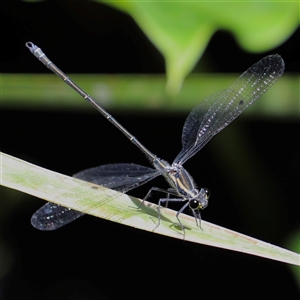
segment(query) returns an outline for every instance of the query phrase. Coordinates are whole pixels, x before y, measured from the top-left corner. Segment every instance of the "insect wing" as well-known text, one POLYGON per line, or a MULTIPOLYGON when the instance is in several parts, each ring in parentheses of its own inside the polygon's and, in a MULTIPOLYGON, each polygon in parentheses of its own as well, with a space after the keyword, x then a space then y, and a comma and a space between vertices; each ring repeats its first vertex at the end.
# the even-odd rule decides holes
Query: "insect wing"
MULTIPOLYGON (((74 177, 80 179, 110 188, 124 193, 145 183, 162 174, 163 171, 159 171, 154 169, 134 164, 110 164, 84 170, 78 173, 74 174, 74 177)), ((48 231, 55 230, 71 222, 85 214, 51 202, 48 202, 35 212, 31 219, 31 224, 37 229, 44 231, 48 231)))
POLYGON ((185 122, 182 134, 182 149, 175 159, 174 163, 182 164, 195 154, 214 136, 226 127, 248 107, 251 105, 277 81, 284 72, 284 60, 278 55, 269 55, 253 65, 247 70, 234 82, 224 91, 214 94, 207 98, 192 110, 185 122))

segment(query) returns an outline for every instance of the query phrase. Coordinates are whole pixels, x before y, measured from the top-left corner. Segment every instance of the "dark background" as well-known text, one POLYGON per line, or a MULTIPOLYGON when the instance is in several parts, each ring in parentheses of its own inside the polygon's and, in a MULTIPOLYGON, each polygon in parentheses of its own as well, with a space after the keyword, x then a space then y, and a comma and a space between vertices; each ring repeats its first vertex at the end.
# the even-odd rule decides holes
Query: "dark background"
MULTIPOLYGON (((240 292, 250 297, 284 297, 290 299, 299 298, 296 282, 287 264, 248 255, 176 240, 87 216, 55 232, 39 232, 29 225, 30 216, 45 202, 30 196, 1 188, 1 243, 2 271, 0 299, 76 299, 165 298, 218 299, 222 297, 241 298, 240 292)), ((199 185, 209 187, 212 193, 209 207, 201 214, 205 220, 286 248, 288 239, 299 226, 299 131, 299 121, 292 119, 259 119, 239 118, 185 165, 199 185), (253 161, 257 164, 260 176, 245 174, 253 161), (241 155, 245 148, 252 151, 251 157, 241 155), (241 187, 238 177, 249 178, 241 187), (228 179, 235 176, 236 180, 228 179)), ((164 59, 130 17, 109 7, 91 2, 84 2, 71 5, 67 1, 55 2, 21 3, 12 1, 1 9, 2 31, 0 53, 1 73, 48 73, 47 69, 35 60, 24 45, 29 40, 37 44, 67 73, 164 73, 164 59)), ((92 108, 90 113, 1 109, 1 151, 55 171, 70 175, 85 168, 108 163, 129 162, 147 165, 145 158, 92 108)), ((171 162, 180 150, 180 134, 187 113, 178 114, 111 111, 118 120, 154 153, 171 162)), ((253 63, 269 53, 251 54, 241 50, 229 33, 220 31, 215 34, 196 69, 203 72, 243 72, 253 63)), ((286 63, 286 72, 299 72, 299 30, 281 46, 269 52, 282 55, 286 63)), ((166 187, 163 180, 159 179, 129 194, 142 197, 152 185, 166 187)))

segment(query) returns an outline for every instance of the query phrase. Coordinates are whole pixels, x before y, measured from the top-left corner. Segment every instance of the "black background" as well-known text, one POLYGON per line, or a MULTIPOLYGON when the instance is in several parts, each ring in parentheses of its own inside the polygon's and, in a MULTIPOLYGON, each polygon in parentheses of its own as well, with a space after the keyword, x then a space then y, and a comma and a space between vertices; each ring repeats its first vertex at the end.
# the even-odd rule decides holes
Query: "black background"
MULTIPOLYGON (((31 227, 29 220, 33 212, 43 204, 42 200, 1 188, 2 219, 1 224, 2 261, 1 298, 6 299, 78 299, 163 298, 218 299, 222 297, 244 298, 244 292, 249 297, 287 297, 291 299, 299 298, 296 281, 287 265, 266 259, 172 239, 141 231, 100 219, 86 216, 55 232, 40 232, 31 227)), ((196 181, 212 190, 210 205, 201 215, 206 220, 286 248, 288 238, 299 226, 299 195, 298 191, 299 173, 299 124, 297 120, 281 119, 247 119, 241 118, 231 125, 185 165, 196 181), (260 165, 265 181, 250 175, 244 186, 236 187, 236 181, 228 180, 229 174, 242 178, 243 166, 225 163, 241 155, 243 147, 250 148, 253 153, 251 160, 260 165), (229 148, 219 146, 229 141, 236 143, 231 153, 229 148), (243 137, 240 153, 238 141, 232 136, 237 133, 243 137)), ((130 17, 107 6, 91 2, 77 2, 71 5, 68 1, 54 2, 22 3, 12 1, 2 9, 1 73, 48 73, 47 69, 35 60, 24 45, 29 40, 40 46, 54 62, 67 73, 164 73, 164 59, 130 17)), ((108 163, 129 162, 147 165, 146 158, 96 112, 85 113, 11 110, 1 108, 1 151, 55 171, 70 175, 85 168, 108 163)), ((115 117, 154 153, 171 162, 180 150, 180 135, 186 113, 172 115, 162 112, 156 115, 132 111, 112 111, 115 117)), ((200 63, 195 69, 207 72, 243 72, 253 63, 270 53, 252 54, 242 51, 228 32, 217 32, 213 37, 201 60, 205 68, 200 63)), ((269 52, 282 54, 286 63, 286 72, 299 72, 299 30, 281 46, 269 52)), ((130 193, 142 198, 147 191, 148 185, 130 193)), ((164 181, 159 179, 153 185, 166 187, 164 181)))

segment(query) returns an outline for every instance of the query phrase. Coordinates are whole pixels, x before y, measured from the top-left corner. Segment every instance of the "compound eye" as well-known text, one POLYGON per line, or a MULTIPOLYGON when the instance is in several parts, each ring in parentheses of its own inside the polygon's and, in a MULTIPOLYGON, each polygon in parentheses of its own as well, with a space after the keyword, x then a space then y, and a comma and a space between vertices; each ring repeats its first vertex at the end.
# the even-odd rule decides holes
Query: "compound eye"
POLYGON ((204 188, 206 195, 206 199, 209 199, 211 195, 211 193, 209 189, 205 188, 204 188))
POLYGON ((193 200, 189 201, 189 207, 193 210, 195 210, 199 208, 199 202, 196 200, 193 200))

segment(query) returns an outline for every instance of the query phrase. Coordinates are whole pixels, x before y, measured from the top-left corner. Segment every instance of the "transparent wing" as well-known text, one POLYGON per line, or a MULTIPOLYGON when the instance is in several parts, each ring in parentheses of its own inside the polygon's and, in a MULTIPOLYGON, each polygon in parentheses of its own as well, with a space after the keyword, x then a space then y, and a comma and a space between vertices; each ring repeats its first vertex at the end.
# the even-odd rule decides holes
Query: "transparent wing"
MULTIPOLYGON (((124 193, 145 183, 162 174, 163 171, 150 168, 135 164, 110 164, 88 169, 87 169, 73 175, 76 178, 110 188, 124 193)), ((48 202, 33 214, 31 220, 31 224, 37 229, 45 231, 55 230, 75 220, 84 214, 84 213, 73 210, 69 208, 48 202)))
POLYGON ((184 124, 182 135, 182 149, 175 159, 174 163, 182 164, 195 154, 214 136, 227 126, 247 108, 251 105, 274 84, 283 73, 285 65, 283 59, 278 55, 269 55, 253 65, 247 70, 234 82, 225 90, 207 98, 191 111, 184 124))

